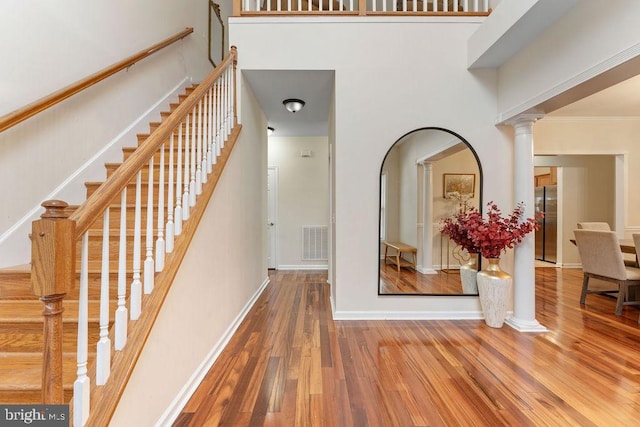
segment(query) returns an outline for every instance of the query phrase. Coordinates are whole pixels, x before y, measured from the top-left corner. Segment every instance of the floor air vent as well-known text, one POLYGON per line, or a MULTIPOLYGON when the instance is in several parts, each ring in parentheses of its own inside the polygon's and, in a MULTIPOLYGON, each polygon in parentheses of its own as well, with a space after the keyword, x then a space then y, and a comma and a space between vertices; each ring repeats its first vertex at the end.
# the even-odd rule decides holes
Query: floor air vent
POLYGON ((303 234, 303 260, 328 260, 328 226, 303 226, 302 230, 303 234))

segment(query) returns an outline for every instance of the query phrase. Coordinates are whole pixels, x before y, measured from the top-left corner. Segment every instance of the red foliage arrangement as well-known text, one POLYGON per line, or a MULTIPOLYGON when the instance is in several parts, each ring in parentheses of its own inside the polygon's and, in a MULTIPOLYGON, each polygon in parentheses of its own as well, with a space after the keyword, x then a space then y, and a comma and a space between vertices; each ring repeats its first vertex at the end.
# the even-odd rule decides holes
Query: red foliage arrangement
POLYGON ((524 213, 523 202, 519 203, 509 215, 503 216, 497 205, 492 202, 487 203, 488 209, 486 220, 476 208, 470 208, 455 215, 442 220, 441 232, 448 235, 453 241, 471 253, 481 253, 484 258, 498 258, 506 248, 512 248, 521 241, 529 233, 540 228, 535 218, 521 219, 524 213))

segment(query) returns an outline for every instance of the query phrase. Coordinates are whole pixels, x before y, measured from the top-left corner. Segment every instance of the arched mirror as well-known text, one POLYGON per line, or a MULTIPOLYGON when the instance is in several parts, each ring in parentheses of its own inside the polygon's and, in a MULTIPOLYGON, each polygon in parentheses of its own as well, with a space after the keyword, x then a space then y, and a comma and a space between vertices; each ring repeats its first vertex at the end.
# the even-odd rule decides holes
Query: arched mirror
POLYGON ((452 131, 439 128, 423 128, 406 134, 390 148, 382 164, 380 176, 379 279, 378 295, 475 295, 463 292, 458 268, 469 260, 469 255, 440 232, 440 221, 466 207, 482 208, 482 169, 476 153, 464 139, 452 131))

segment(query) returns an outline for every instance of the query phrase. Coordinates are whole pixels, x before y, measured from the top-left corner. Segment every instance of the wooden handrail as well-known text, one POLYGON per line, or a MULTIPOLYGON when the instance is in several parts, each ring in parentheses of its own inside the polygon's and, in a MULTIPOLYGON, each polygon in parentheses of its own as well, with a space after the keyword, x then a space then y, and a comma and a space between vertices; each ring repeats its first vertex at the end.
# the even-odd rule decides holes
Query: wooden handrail
POLYGON ((210 86, 217 80, 230 64, 237 61, 237 47, 232 46, 231 51, 224 60, 176 109, 167 120, 162 122, 158 127, 146 140, 118 169, 114 174, 110 177, 77 209, 70 215, 69 220, 75 222, 75 240, 78 240, 99 217, 119 194, 126 185, 134 178, 136 174, 149 160, 165 141, 167 141, 173 131, 182 121, 204 95, 210 86))
MULTIPOLYGON (((174 131, 182 126, 185 119, 210 93, 222 79, 224 85, 229 86, 223 94, 225 101, 232 104, 223 108, 234 108, 225 112, 224 129, 220 129, 223 145, 216 174, 211 174, 205 191, 200 195, 204 200, 208 200, 231 148, 241 130, 235 117, 237 49, 233 45, 230 52, 221 64, 209 74, 123 163, 86 201, 69 215, 66 202, 53 200, 42 203, 47 210, 32 226, 32 279, 34 292, 46 306, 43 314, 45 318, 43 362, 43 402, 50 404, 61 404, 64 397, 62 390, 62 320, 63 302, 66 292, 73 288, 76 278, 76 263, 75 250, 78 241, 114 200, 171 137, 174 131), (231 74, 228 81, 222 78, 224 73, 231 74), (224 146, 225 140, 231 144, 224 146)), ((127 364, 119 367, 118 378, 122 383, 113 386, 118 390, 110 400, 109 408, 102 409, 96 416, 102 420, 111 416, 141 349, 127 346, 122 354, 127 354, 127 364)), ((195 205, 194 215, 187 221, 177 245, 171 253, 172 257, 183 256, 189 241, 206 206, 206 202, 195 205)), ((162 295, 145 301, 157 301, 156 308, 144 323, 139 318, 136 322, 142 329, 134 336, 144 343, 167 290, 162 295)), ((177 272, 177 264, 154 273, 164 279, 159 283, 167 287, 177 272)), ((79 419, 86 419, 88 408, 83 406, 76 413, 79 419)), ((86 372, 79 376, 79 382, 85 386, 86 372)), ((86 265, 82 268, 86 274, 86 265)), ((98 425, 106 425, 108 421, 98 425)))
POLYGON ((106 68, 38 100, 3 116, 0 119, 0 132, 1 132, 49 108, 83 90, 128 67, 160 50, 165 47, 183 38, 193 32, 193 27, 187 27, 183 31, 133 55, 106 68))

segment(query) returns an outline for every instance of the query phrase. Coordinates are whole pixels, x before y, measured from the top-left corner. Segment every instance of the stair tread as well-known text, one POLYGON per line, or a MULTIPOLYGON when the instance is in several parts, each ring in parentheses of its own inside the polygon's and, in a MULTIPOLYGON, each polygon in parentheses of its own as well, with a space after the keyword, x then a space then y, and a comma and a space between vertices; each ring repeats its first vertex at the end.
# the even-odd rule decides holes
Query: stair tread
MULTIPOLYGON (((6 391, 11 390, 37 390, 41 389, 42 377, 42 353, 8 352, 0 352, 0 390, 6 391)), ((72 387, 76 377, 76 353, 63 353, 63 388, 72 387)), ((90 360, 95 358, 95 352, 89 355, 90 360)))

